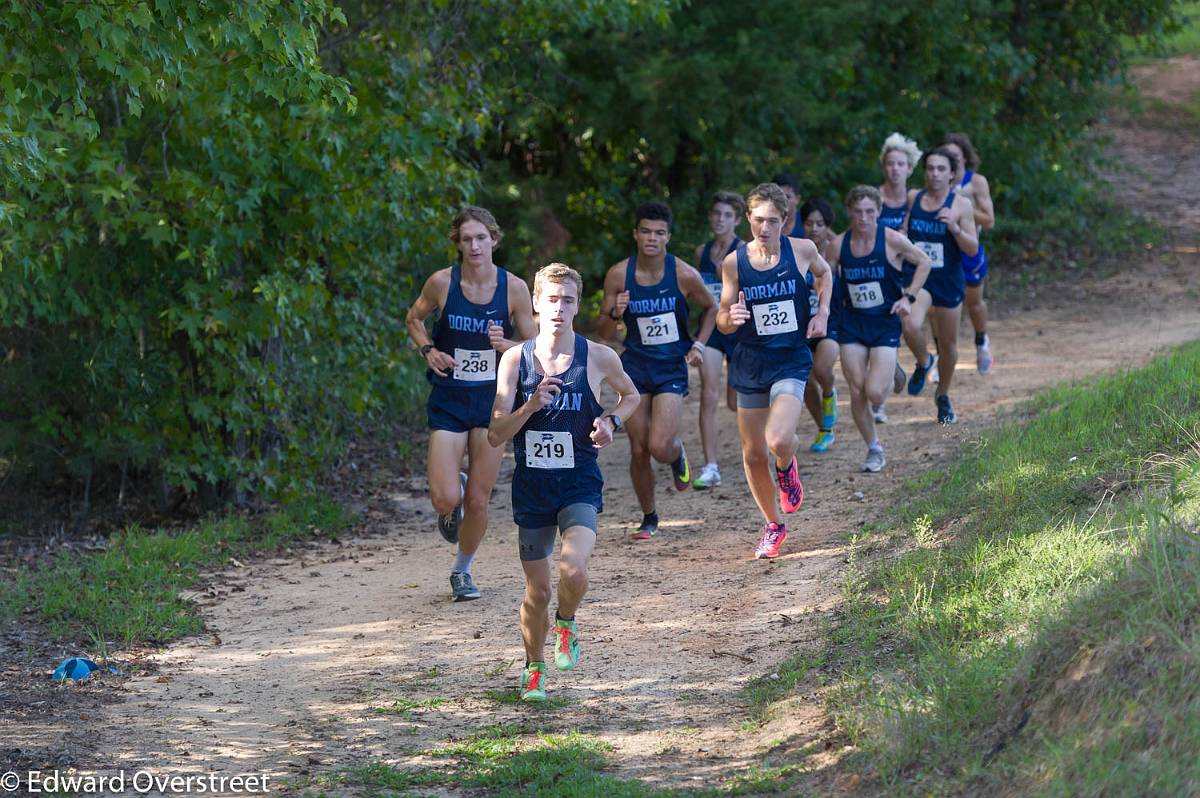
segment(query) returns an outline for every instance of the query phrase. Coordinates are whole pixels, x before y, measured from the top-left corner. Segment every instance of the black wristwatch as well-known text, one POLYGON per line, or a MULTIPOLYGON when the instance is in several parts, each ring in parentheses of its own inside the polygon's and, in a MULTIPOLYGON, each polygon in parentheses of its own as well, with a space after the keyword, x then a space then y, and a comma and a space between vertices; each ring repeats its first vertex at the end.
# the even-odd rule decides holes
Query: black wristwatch
POLYGON ((420 347, 421 356, 426 357, 428 354, 434 347, 433 343, 429 343, 420 347))
POLYGON ((609 318, 615 321, 619 321, 622 315, 614 315, 617 307, 613 306, 608 313, 609 318))
POLYGON ((904 297, 912 304, 916 302, 916 296, 910 293, 904 293, 904 297))
POLYGON ((621 419, 618 415, 610 413, 603 417, 611 420, 614 432, 620 431, 623 427, 623 423, 621 419))

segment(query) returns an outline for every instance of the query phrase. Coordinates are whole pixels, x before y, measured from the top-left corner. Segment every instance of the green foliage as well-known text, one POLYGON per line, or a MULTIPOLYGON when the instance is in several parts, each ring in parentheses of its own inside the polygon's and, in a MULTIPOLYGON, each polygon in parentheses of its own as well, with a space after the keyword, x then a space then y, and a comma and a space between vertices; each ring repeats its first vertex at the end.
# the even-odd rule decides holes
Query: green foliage
POLYGON ((838 674, 831 705, 841 728, 861 750, 852 767, 865 766, 904 794, 952 791, 991 793, 1002 785, 1025 784, 1037 794, 1124 794, 1135 784, 1156 784, 1147 794, 1180 794, 1200 775, 1190 751, 1198 739, 1188 722, 1200 708, 1200 695, 1184 672, 1195 666, 1196 634, 1190 619, 1200 608, 1200 552, 1194 532, 1200 513, 1200 404, 1191 388, 1200 369, 1200 345, 1193 343, 1138 370, 1048 392, 1032 402, 1033 419, 985 435, 981 443, 901 510, 895 534, 913 536, 905 553, 857 570, 848 582, 845 616, 832 633, 831 661, 838 674))
MULTIPOLYGON (((683 255, 706 236, 707 198, 717 188, 742 191, 786 168, 800 179, 806 196, 823 196, 839 209, 844 192, 855 183, 879 183, 878 148, 888 133, 900 129, 928 148, 949 130, 967 130, 980 149, 999 210, 999 239, 1007 228, 1043 218, 1049 206, 1077 208, 1090 189, 1085 178, 1096 153, 1085 129, 1101 108, 1095 86, 1119 75, 1122 54, 1118 34, 1156 34, 1171 5, 1170 0, 1106 1, 1066 7, 1048 0, 1013 0, 1009 2, 900 0, 881 8, 864 0, 799 7, 783 0, 764 0, 750 16, 738 4, 698 1, 673 15, 668 26, 617 30, 564 40, 520 63, 502 126, 487 138, 484 168, 486 201, 519 222, 513 239, 523 258, 543 256, 542 239, 553 215, 571 232, 565 259, 584 268, 591 281, 631 248, 632 210, 643 198, 668 198, 678 217, 675 251, 683 255)), ((1067 219, 1078 232, 1086 229, 1083 220, 1067 219)))
POLYGON ((134 526, 112 536, 103 552, 66 553, 33 569, 19 569, 12 580, 0 582, 0 618, 16 617, 26 606, 35 610, 38 618, 55 637, 87 640, 97 652, 105 652, 110 642, 126 646, 138 641, 163 643, 203 630, 203 622, 192 600, 180 594, 195 584, 202 569, 214 567, 221 561, 317 534, 334 535, 349 525, 350 517, 340 505, 312 496, 284 503, 280 509, 256 521, 236 515, 212 519, 180 532, 146 531, 134 526))

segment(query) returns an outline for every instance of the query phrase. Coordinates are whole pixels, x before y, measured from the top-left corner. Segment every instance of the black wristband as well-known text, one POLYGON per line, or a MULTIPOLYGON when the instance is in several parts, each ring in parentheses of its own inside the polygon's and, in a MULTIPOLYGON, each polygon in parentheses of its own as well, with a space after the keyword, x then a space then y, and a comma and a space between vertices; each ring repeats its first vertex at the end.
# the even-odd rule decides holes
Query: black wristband
POLYGON ((426 357, 430 351, 434 348, 434 344, 430 343, 420 347, 420 351, 423 357, 426 357))
POLYGON ((619 315, 614 315, 616 311, 616 307, 611 308, 607 315, 614 321, 620 320, 621 316, 619 315))
POLYGON ((916 302, 916 296, 910 293, 905 293, 904 296, 911 304, 916 302))

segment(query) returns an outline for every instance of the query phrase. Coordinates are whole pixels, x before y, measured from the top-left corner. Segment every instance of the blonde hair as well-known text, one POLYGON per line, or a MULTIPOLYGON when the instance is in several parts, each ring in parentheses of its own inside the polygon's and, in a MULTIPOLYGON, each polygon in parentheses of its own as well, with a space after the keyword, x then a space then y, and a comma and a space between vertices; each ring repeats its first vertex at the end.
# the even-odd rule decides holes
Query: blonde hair
POLYGON ((485 226, 496 245, 502 240, 503 234, 493 214, 486 209, 479 206, 468 205, 459 210, 452 222, 450 232, 450 240, 457 245, 460 240, 460 233, 462 225, 469 221, 477 221, 485 226))
POLYGON ((746 207, 751 210, 765 202, 771 202, 782 215, 786 217, 788 212, 788 201, 783 189, 775 183, 762 183, 751 190, 746 198, 746 207))
POLYGON ((895 150, 905 153, 908 162, 908 170, 910 176, 922 157, 922 152, 915 141, 898 132, 894 132, 885 139, 881 149, 879 159, 882 166, 888 153, 895 150))
POLYGON ((570 283, 574 285, 577 291, 577 296, 582 298, 583 290, 583 280, 578 271, 562 263, 552 263, 539 269, 534 278, 534 296, 540 296, 543 286, 547 283, 565 284, 570 283))

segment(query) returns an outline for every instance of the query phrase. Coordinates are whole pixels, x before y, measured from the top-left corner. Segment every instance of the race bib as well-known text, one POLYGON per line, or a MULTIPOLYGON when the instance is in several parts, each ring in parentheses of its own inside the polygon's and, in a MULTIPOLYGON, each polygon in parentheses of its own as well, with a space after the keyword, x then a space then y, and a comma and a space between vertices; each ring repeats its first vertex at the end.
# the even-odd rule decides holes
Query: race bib
POLYGON ((527 430, 525 434, 525 465, 530 468, 547 469, 569 469, 574 467, 574 446, 571 433, 566 431, 555 432, 527 430))
POLYGON ((850 302, 854 308, 862 310, 878 307, 884 303, 882 288, 878 281, 858 284, 848 284, 850 302))
POLYGON ((756 304, 753 308, 753 312, 757 333, 761 336, 773 335, 798 331, 798 321, 793 300, 788 299, 777 302, 756 304))
POLYGON ((932 261, 931 269, 939 269, 943 268, 945 264, 944 255, 944 245, 940 242, 933 242, 921 241, 919 242, 914 242, 932 261))
POLYGON ((672 343, 679 341, 679 333, 677 325, 676 315, 672 312, 645 317, 638 317, 637 322, 641 340, 644 345, 656 345, 672 343))
POLYGON ((719 283, 705 283, 705 286, 713 298, 715 303, 719 306, 722 292, 722 284, 718 282, 719 283))
POLYGON ((457 380, 472 382, 487 382, 494 381, 496 377, 496 353, 494 349, 480 350, 471 350, 455 348, 454 352, 455 366, 453 377, 457 380))

